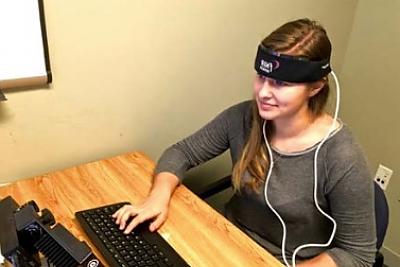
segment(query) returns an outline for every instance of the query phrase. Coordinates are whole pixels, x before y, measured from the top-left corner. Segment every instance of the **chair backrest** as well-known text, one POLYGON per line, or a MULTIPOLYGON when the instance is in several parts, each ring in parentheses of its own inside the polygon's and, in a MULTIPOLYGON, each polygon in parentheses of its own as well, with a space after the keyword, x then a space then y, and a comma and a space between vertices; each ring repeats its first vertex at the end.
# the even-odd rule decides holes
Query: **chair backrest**
POLYGON ((386 232, 388 226, 389 216, 389 210, 387 201, 384 192, 380 186, 375 182, 374 181, 375 195, 375 213, 376 221, 377 243, 377 247, 378 251, 381 248, 386 232))

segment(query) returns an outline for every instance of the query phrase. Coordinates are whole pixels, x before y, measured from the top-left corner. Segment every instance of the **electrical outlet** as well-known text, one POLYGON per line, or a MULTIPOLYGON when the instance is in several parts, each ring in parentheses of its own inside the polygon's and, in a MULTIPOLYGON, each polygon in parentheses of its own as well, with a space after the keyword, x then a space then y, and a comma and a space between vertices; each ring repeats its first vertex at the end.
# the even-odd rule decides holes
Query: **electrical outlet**
POLYGON ((390 169, 380 164, 377 171, 374 179, 383 190, 386 190, 387 187, 390 179, 393 173, 394 172, 390 169))

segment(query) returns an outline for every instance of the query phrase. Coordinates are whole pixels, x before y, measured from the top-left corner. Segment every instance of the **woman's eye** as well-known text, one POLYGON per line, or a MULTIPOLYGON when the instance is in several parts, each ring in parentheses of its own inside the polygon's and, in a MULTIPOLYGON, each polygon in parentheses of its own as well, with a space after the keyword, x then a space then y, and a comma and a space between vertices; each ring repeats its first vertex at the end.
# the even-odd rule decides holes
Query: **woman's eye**
POLYGON ((283 86, 287 86, 288 84, 288 83, 283 81, 277 80, 275 80, 275 84, 280 87, 283 86))
POLYGON ((294 85, 294 83, 283 81, 279 80, 275 80, 275 86, 280 87, 289 87, 294 85))

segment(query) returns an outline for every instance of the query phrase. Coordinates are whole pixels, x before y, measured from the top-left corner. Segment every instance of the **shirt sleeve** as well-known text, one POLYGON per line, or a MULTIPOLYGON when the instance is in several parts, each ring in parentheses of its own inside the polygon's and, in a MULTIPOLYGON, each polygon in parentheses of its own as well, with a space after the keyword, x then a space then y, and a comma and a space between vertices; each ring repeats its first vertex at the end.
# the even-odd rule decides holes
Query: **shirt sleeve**
POLYGON ((372 266, 375 260, 376 246, 376 235, 373 181, 368 169, 366 160, 360 147, 353 141, 348 142, 346 140, 340 144, 336 144, 328 153, 328 162, 331 162, 326 171, 329 178, 325 193, 329 198, 331 213, 337 224, 337 229, 333 243, 333 247, 327 251, 339 267, 345 267, 349 266, 360 267, 372 266))
POLYGON ((240 111, 245 105, 241 103, 225 110, 199 130, 193 134, 166 149, 159 159, 155 170, 155 174, 162 172, 170 172, 174 174, 182 181, 185 172, 191 168, 199 165, 221 154, 229 148, 229 141, 232 134, 231 127, 235 120, 240 120, 241 113, 240 111))

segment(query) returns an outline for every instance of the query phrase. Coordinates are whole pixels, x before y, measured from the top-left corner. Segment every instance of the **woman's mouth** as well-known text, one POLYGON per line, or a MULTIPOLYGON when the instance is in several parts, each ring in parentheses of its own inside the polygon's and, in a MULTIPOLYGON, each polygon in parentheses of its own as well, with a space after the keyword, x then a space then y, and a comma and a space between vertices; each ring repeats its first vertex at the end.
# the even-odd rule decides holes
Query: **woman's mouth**
POLYGON ((259 108, 262 110, 270 110, 278 106, 279 105, 271 104, 272 103, 259 102, 259 108))

